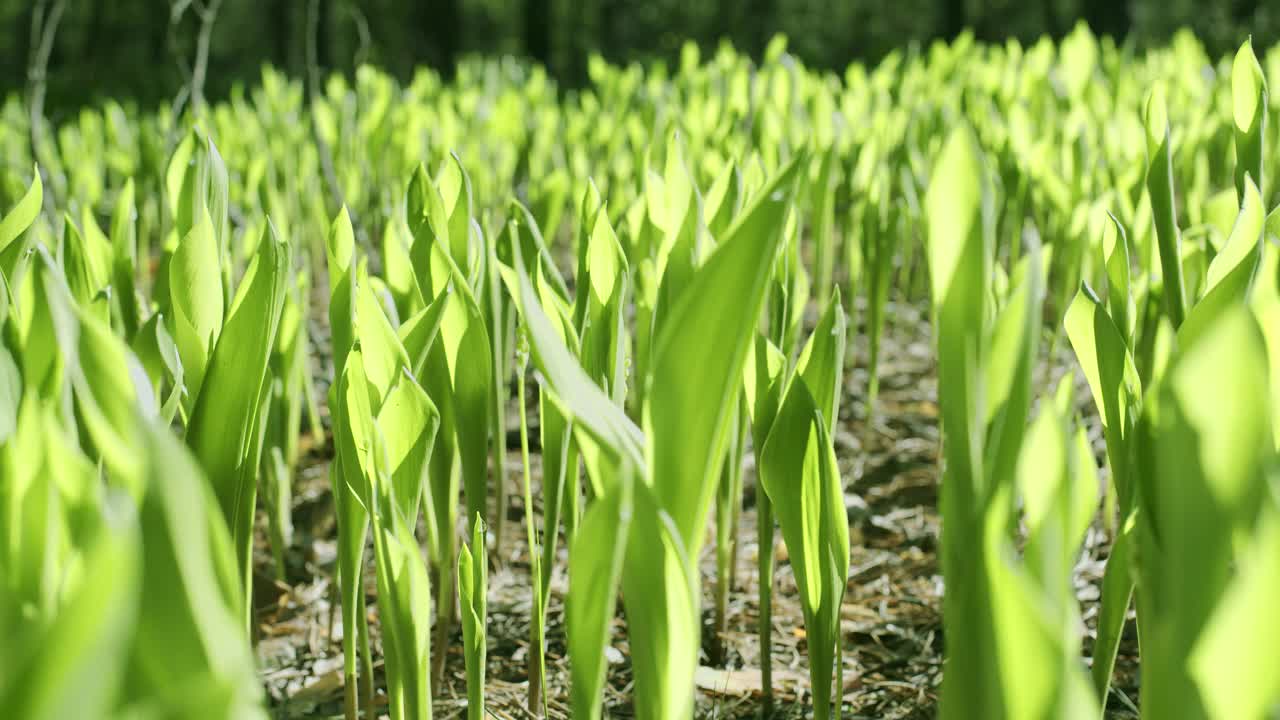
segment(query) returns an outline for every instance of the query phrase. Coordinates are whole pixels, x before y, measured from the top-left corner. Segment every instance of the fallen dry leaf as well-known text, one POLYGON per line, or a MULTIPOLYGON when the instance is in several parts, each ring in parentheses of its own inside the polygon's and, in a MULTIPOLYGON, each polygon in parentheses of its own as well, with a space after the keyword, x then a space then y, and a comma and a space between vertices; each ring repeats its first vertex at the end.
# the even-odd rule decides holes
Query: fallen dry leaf
MULTIPOLYGON (((729 670, 700 666, 695 673, 695 684, 701 690, 710 694, 733 697, 758 696, 762 694, 761 670, 757 668, 729 670)), ((799 688, 807 682, 807 676, 800 672, 788 669, 774 668, 772 680, 775 694, 794 696, 799 688)))

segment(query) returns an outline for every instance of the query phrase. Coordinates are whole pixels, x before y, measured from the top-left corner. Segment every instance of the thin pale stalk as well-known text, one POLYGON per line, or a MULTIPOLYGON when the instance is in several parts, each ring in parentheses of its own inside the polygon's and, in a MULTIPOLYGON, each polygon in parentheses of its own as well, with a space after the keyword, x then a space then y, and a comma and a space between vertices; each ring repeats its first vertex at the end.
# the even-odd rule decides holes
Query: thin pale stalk
POLYGON ((773 713, 773 697, 771 647, 772 613, 772 594, 774 521, 771 502, 757 478, 756 491, 758 549, 758 573, 759 615, 758 628, 762 691, 761 710, 761 718, 770 718, 773 713))
POLYGON ((736 560, 736 525, 741 506, 742 470, 741 453, 743 438, 743 426, 739 421, 733 429, 725 459, 716 506, 716 552, 717 568, 712 645, 715 663, 724 666, 728 661, 724 638, 727 632, 728 599, 733 585, 734 567, 736 560))
POLYGON ((733 495, 735 499, 730 517, 730 536, 732 540, 730 548, 729 575, 729 585, 731 589, 738 586, 737 575, 740 546, 738 542, 738 532, 741 520, 744 485, 743 481, 744 473, 742 458, 745 448, 747 434, 749 430, 749 416, 746 410, 745 400, 740 400, 740 417, 736 441, 736 453, 738 461, 733 468, 733 495))
POLYGON ((234 533, 234 543, 240 574, 242 593, 242 618, 247 637, 252 637, 253 621, 252 580, 252 555, 254 508, 256 501, 256 482, 251 481, 247 483, 242 481, 236 511, 234 533))
MULTIPOLYGON (((436 620, 432 644, 433 650, 439 647, 439 652, 433 652, 431 686, 433 695, 439 696, 442 688, 450 638, 457 610, 456 597, 457 517, 456 502, 458 473, 460 469, 458 459, 454 456, 447 469, 449 490, 443 494, 449 504, 444 507, 446 518, 441 521, 438 535, 439 553, 434 557, 437 582, 436 620)), ((440 508, 440 500, 435 507, 440 508)))
POLYGON ((836 657, 835 678, 835 683, 833 703, 834 720, 841 720, 842 716, 843 691, 843 679, 844 675, 843 660, 843 639, 839 627, 840 619, 838 614, 836 619, 837 631, 836 657))
POLYGON ((496 564, 502 561, 502 548, 508 503, 506 473, 506 426, 504 402, 504 390, 508 387, 504 381, 504 372, 505 364, 499 350, 495 346, 494 359, 494 408, 491 419, 492 447, 492 458, 496 488, 496 504, 494 521, 492 525, 494 532, 494 545, 492 557, 496 564))
MULTIPOLYGON (((319 396, 315 384, 312 366, 312 354, 304 348, 303 353, 303 388, 307 421, 313 445, 318 447, 324 445, 326 439, 324 426, 320 418, 319 396)), ((310 343, 308 335, 304 332, 302 341, 310 343)), ((303 307, 307 307, 308 303, 304 303, 303 307)))
POLYGON ((1146 181, 1156 233, 1164 294, 1165 311, 1176 330, 1181 325, 1185 317, 1186 306, 1185 287, 1180 248, 1180 237, 1177 225, 1169 126, 1164 118, 1163 95, 1149 100, 1148 123, 1150 161, 1146 181))
POLYGON ((581 513, 581 496, 582 492, 580 456, 571 446, 570 453, 570 461, 566 469, 565 486, 563 493, 564 508, 562 512, 566 544, 571 544, 576 535, 581 513))
MULTIPOLYGON (((545 713, 544 701, 545 659, 543 613, 545 589, 542 585, 542 575, 540 568, 534 567, 531 572, 532 614, 530 626, 530 651, 528 655, 528 710, 534 717, 543 717, 545 713)), ((541 556, 534 523, 526 401, 526 370, 521 366, 517 374, 520 444, 527 540, 531 562, 536 566, 541 556)))
POLYGON ((454 579, 456 575, 453 561, 449 559, 456 555, 454 540, 454 534, 451 530, 441 541, 443 556, 441 566, 437 568, 438 578, 437 616, 432 648, 439 648, 439 652, 432 655, 432 696, 439 696, 443 685, 448 645, 456 610, 454 579))
POLYGON ((291 496, 291 488, 289 484, 289 471, 277 448, 273 448, 265 465, 267 480, 267 491, 269 531, 272 554, 276 577, 279 581, 284 581, 286 576, 285 551, 288 545, 288 540, 286 536, 291 496))
POLYGON ((358 582, 360 586, 358 607, 359 621, 357 625, 362 680, 361 687, 364 697, 365 715, 368 720, 377 720, 377 715, 374 703, 375 693, 374 688, 373 665, 370 638, 368 626, 367 604, 362 579, 358 582))
POLYGON ((338 575, 340 606, 343 630, 342 644, 344 659, 344 691, 346 720, 356 720, 358 703, 357 696, 357 628, 359 624, 359 610, 361 554, 356 548, 361 547, 366 528, 365 517, 345 483, 335 477, 335 499, 339 516, 339 570, 338 575))

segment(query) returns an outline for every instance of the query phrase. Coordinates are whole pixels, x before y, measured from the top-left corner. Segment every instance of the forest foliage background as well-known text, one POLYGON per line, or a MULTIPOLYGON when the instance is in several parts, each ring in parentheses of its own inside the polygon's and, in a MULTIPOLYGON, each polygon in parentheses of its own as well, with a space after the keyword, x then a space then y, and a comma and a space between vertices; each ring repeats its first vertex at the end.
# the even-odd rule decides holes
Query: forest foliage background
POLYGON ((1062 37, 1078 20, 1137 49, 1161 42, 1182 26, 1194 31, 1213 56, 1226 53, 1247 33, 1263 48, 1280 38, 1280 4, 1257 0, 251 0, 0 0, 0 66, 0 96, 23 91, 37 42, 32 21, 61 2, 65 6, 49 54, 47 107, 52 119, 106 96, 146 103, 172 98, 189 78, 204 12, 217 12, 210 29, 205 95, 216 99, 237 84, 253 82, 266 62, 299 77, 313 66, 322 71, 348 71, 369 61, 404 79, 423 63, 449 74, 459 58, 471 54, 527 56, 544 64, 565 87, 585 82, 587 57, 595 51, 613 61, 673 59, 686 38, 709 48, 725 39, 758 56, 774 32, 788 34, 790 51, 811 66, 839 70, 853 60, 876 61, 895 48, 951 37, 970 27, 979 40, 998 41, 1013 37, 1027 43, 1041 36, 1062 37))

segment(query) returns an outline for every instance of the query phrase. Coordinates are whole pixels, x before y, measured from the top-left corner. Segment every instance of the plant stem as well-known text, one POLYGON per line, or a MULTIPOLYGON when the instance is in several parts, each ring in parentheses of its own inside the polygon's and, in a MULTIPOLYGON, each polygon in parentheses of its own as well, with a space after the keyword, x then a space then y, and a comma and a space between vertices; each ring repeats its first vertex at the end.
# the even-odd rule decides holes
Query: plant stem
POLYGON ((536 528, 534 524, 526 400, 526 374, 524 363, 520 362, 517 374, 520 445, 523 476, 523 496, 527 538, 531 564, 532 616, 530 626, 530 650, 528 654, 528 694, 527 705, 529 713, 535 717, 545 717, 544 667, 545 659, 543 617, 545 605, 545 592, 540 565, 541 554, 537 542, 536 528))
POLYGON ((771 654, 773 553, 774 523, 771 502, 757 478, 756 489, 758 549, 759 622, 758 627, 762 690, 761 717, 768 718, 773 715, 773 698, 771 654))
MULTIPOLYGON (((66 0, 56 0, 52 7, 48 7, 48 0, 41 0, 32 15, 31 40, 32 51, 28 66, 28 106, 30 110, 30 131, 32 154, 46 169, 57 166, 41 156, 45 145, 44 138, 45 127, 44 106, 47 87, 47 69, 57 29, 66 6, 66 0)), ((43 202, 46 212, 53 213, 53 192, 44 192, 43 202)))
POLYGON ((844 675, 843 662, 843 640, 840 628, 840 617, 838 612, 835 619, 837 640, 836 649, 835 686, 835 697, 833 698, 834 720, 841 720, 843 707, 842 708, 844 694, 843 687, 843 679, 844 675))
POLYGON ((200 27, 197 38, 196 55, 192 69, 191 86, 192 108, 197 111, 201 110, 204 104, 203 88, 207 69, 210 40, 213 26, 218 14, 222 0, 211 0, 207 7, 197 8, 197 12, 200 22, 200 27))
POLYGON ((358 707, 357 692, 357 681, 358 677, 356 661, 356 644, 355 636, 358 614, 357 603, 351 603, 349 589, 352 582, 343 572, 340 576, 341 589, 340 593, 343 624, 343 636, 342 643, 344 658, 344 707, 346 720, 357 720, 358 707))
POLYGON ((742 458, 745 451, 747 435, 750 427, 750 418, 746 408, 745 396, 741 396, 739 402, 739 424, 737 432, 735 454, 737 459, 732 472, 733 487, 732 494, 734 500, 730 517, 730 540, 729 585, 730 589, 738 586, 737 577, 739 551, 738 534, 741 519, 744 485, 743 481, 744 473, 742 458))
POLYGON ((738 415, 735 402, 735 423, 726 454, 716 506, 717 574, 714 613, 714 627, 712 641, 713 663, 724 666, 728 661, 724 638, 727 631, 728 600, 734 581, 737 550, 736 533, 737 519, 741 506, 742 482, 742 470, 741 453, 745 428, 738 415))
POLYGON ((374 706, 374 688, 373 665, 368 624, 367 601, 363 587, 363 582, 360 578, 359 583, 358 621, 357 626, 360 654, 362 682, 361 684, 365 700, 366 716, 367 720, 376 720, 376 714, 374 706))
POLYGON ((505 324, 502 317, 500 296, 495 286, 490 293, 491 312, 493 316, 492 331, 493 400, 494 405, 491 417, 492 451, 496 489, 496 504, 494 520, 491 524, 494 534, 494 546, 492 555, 495 565, 502 562, 502 550, 508 503, 508 490, 505 472, 507 451, 505 405, 508 375, 507 354, 505 350, 507 337, 505 324))
POLYGON ((437 619, 432 647, 434 651, 432 658, 432 694, 437 697, 442 689, 450 636, 456 607, 454 586, 456 574, 454 566, 456 554, 454 550, 454 528, 450 527, 445 536, 441 538, 442 552, 441 566, 437 570, 439 578, 439 589, 437 603, 437 619))
POLYGON ((575 447, 571 445, 569 455, 569 461, 565 473, 565 487, 563 491, 563 509, 562 513, 566 544, 570 545, 576 536, 581 512, 581 495, 582 491, 580 457, 575 447))

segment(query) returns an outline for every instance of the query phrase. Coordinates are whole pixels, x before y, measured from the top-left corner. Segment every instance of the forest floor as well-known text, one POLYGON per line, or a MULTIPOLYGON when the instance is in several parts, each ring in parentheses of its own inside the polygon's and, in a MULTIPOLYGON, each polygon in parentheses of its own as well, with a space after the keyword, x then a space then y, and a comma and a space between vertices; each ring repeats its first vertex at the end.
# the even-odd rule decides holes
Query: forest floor
MULTIPOLYGON (((851 529, 852 558, 842 613, 843 661, 843 717, 918 720, 935 717, 943 665, 942 601, 943 581, 939 565, 938 462, 939 439, 935 368, 927 319, 916 307, 891 304, 881 360, 879 400, 874 415, 866 413, 866 344, 852 341, 835 444, 846 492, 851 529)), ((333 605, 336 536, 328 476, 329 447, 312 447, 296 481, 293 505, 294 541, 286 558, 285 580, 276 580, 263 522, 258 544, 255 596, 259 662, 273 715, 282 719, 342 716, 342 622, 333 605)), ((755 718, 761 715, 757 558, 752 457, 747 453, 745 507, 739 524, 736 574, 729 601, 722 663, 712 664, 715 566, 713 539, 703 553, 703 652, 696 678, 699 718, 755 718)), ((531 602, 518 443, 512 431, 505 475, 510 489, 501 554, 490 574, 486 703, 491 718, 527 718, 527 659, 531 602)), ((811 714, 805 636, 795 581, 779 534, 775 538, 772 656, 775 718, 803 718, 811 714)), ((562 543, 548 610, 548 717, 571 718, 564 618, 566 552, 562 543)), ((1101 577, 1110 544, 1100 522, 1093 524, 1074 577, 1086 624, 1085 655, 1090 650, 1101 577)), ((625 616, 619 602, 609 657, 606 711, 611 717, 631 717, 631 682, 625 616)), ((1130 622, 1117 663, 1116 687, 1108 700, 1108 718, 1136 718, 1137 683, 1136 646, 1130 622)), ((435 718, 465 717, 466 692, 460 634, 455 625, 444 685, 434 704, 435 718)), ((1075 364, 1069 350, 1060 350, 1038 375, 1037 395, 1075 364)), ((366 588, 375 667, 381 667, 375 581, 367 562, 366 588)), ((1081 412, 1092 418, 1087 389, 1081 388, 1081 412)), ((1102 449, 1096 419, 1089 420, 1092 439, 1102 449)), ((536 505, 539 459, 533 456, 536 505)), ((380 691, 372 701, 377 710, 385 706, 380 691)))

